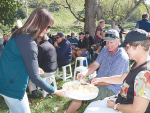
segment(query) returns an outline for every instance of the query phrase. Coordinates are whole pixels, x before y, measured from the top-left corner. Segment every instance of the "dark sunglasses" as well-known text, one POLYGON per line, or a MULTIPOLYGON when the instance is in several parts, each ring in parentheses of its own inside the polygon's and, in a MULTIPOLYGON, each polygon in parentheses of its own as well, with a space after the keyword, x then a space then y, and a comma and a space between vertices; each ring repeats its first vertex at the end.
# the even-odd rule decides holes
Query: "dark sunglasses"
POLYGON ((51 28, 51 26, 47 26, 47 30, 51 28))
POLYGON ((105 37, 118 38, 113 34, 105 34, 105 37))
POLYGON ((59 36, 55 38, 57 39, 61 38, 59 37, 59 36))

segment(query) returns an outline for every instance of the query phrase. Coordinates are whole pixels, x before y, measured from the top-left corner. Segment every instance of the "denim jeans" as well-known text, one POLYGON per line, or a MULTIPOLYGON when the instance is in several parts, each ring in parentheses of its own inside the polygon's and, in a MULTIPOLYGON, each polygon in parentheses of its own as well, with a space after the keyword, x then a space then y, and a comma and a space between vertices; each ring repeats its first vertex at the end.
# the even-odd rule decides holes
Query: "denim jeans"
POLYGON ((27 95, 25 92, 23 99, 21 101, 18 99, 13 98, 0 94, 4 99, 9 109, 10 113, 31 113, 30 110, 29 104, 27 96, 27 95))
POLYGON ((99 54, 93 53, 93 60, 95 61, 97 57, 99 54))

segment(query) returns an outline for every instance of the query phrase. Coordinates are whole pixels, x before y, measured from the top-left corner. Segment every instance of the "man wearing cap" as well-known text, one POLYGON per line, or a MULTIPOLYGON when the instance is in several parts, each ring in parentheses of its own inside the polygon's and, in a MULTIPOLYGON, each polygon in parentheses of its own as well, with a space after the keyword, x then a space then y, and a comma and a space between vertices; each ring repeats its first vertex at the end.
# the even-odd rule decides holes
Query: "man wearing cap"
POLYGON ((150 44, 150 42, 149 37, 147 32, 141 29, 135 29, 127 34, 125 40, 121 45, 121 47, 125 47, 125 49, 129 56, 130 60, 134 60, 135 62, 132 66, 130 70, 126 73, 122 75, 119 75, 111 77, 98 78, 94 78, 91 83, 95 85, 99 85, 100 83, 117 84, 122 84, 122 87, 119 94, 118 95, 117 99, 112 98, 111 100, 107 98, 101 101, 96 101, 91 103, 86 109, 84 113, 98 113, 102 112, 109 113, 150 113, 150 58, 148 52, 150 44), (93 111, 92 107, 93 108, 94 106, 95 110, 93 111), (117 112, 113 111, 116 110, 117 112), (102 105, 103 102, 103 107, 102 105))
POLYGON ((136 26, 134 27, 136 28, 145 30, 146 32, 150 32, 150 22, 148 21, 149 15, 146 13, 142 15, 142 20, 137 22, 136 26))
MULTIPOLYGON (((96 77, 96 78, 109 77, 116 75, 120 75, 126 73, 129 65, 129 58, 127 54, 123 48, 118 48, 120 40, 119 35, 119 33, 115 30, 109 30, 105 35, 106 46, 104 46, 102 50, 100 52, 97 58, 85 71, 78 74, 77 77, 78 80, 84 79, 87 76, 91 74, 96 70, 99 68, 98 73, 96 77), (99 67, 100 65, 100 69, 99 67)), ((114 84, 104 83, 102 82, 96 85, 99 85, 97 86, 99 90, 98 96, 94 99, 90 101, 105 99, 104 98, 109 96, 116 95, 118 94, 121 88, 121 83, 116 85, 114 82, 114 84)), ((79 109, 82 104, 82 100, 73 100, 68 109, 66 112, 67 113, 73 113, 77 110, 79 109)), ((91 113, 93 113, 92 111, 91 113)))
POLYGON ((67 40, 71 43, 72 47, 76 47, 74 48, 78 47, 78 41, 79 41, 77 37, 76 36, 75 32, 72 32, 71 35, 71 37, 67 40))
POLYGON ((93 58, 93 51, 92 47, 96 46, 95 45, 93 39, 93 37, 89 35, 89 32, 87 30, 85 33, 85 37, 88 38, 89 42, 89 46, 88 50, 90 53, 93 58))
POLYGON ((72 48, 70 43, 65 37, 64 33, 60 32, 58 32, 56 36, 56 40, 58 40, 54 42, 54 45, 56 49, 57 55, 57 59, 58 67, 61 67, 70 63, 72 58, 72 48))
POLYGON ((89 54, 88 50, 89 46, 89 42, 87 38, 85 37, 84 36, 84 32, 80 32, 79 35, 79 39, 80 39, 78 43, 78 47, 74 48, 73 48, 72 52, 72 56, 75 60, 77 55, 77 57, 78 57, 82 57, 80 56, 84 57, 88 55, 89 54))
POLYGON ((112 22, 111 25, 112 26, 108 28, 108 31, 113 29, 114 30, 118 31, 118 33, 120 33, 120 29, 116 26, 115 27, 115 22, 112 22))

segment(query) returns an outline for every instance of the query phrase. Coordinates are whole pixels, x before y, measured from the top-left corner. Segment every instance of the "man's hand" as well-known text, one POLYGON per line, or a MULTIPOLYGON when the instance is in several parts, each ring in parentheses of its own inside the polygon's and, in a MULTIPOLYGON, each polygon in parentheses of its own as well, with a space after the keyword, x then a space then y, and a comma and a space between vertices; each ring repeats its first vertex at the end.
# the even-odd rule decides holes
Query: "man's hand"
POLYGON ((77 75, 77 79, 80 80, 85 78, 86 76, 82 73, 78 73, 77 75))
POLYGON ((76 47, 75 50, 79 50, 81 48, 76 47))
POLYGON ((75 49, 75 46, 72 46, 72 49, 75 49))
POLYGON ((54 45, 56 48, 58 45, 58 44, 55 40, 54 45))

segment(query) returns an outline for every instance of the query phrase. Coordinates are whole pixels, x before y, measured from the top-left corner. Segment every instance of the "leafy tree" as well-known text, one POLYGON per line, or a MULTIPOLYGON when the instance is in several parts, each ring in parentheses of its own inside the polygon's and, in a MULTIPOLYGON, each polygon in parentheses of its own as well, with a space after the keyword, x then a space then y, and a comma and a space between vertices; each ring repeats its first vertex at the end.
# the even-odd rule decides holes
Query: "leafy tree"
POLYGON ((16 12, 16 9, 20 7, 21 5, 22 4, 15 0, 1 0, 0 3, 0 13, 1 11, 0 16, 0 24, 1 22, 3 26, 4 25, 7 26, 5 25, 12 26, 16 20, 17 17, 18 19, 18 16, 16 12))
MULTIPOLYGON (((77 1, 79 2, 79 0, 64 0, 59 0, 61 4, 66 8, 68 8, 75 18, 80 21, 85 23, 85 27, 84 30, 89 31, 92 36, 94 36, 96 25, 96 20, 104 19, 105 21, 105 23, 110 24, 113 20, 116 24, 121 23, 125 23, 137 9, 140 5, 144 4, 146 8, 148 13, 149 13, 149 7, 143 2, 146 0, 85 0, 84 1, 83 6, 83 11, 85 11, 85 15, 81 15, 81 12, 80 14, 75 11, 74 8, 73 4, 76 5, 78 5, 73 2, 77 1), (62 2, 66 1, 66 4, 61 3, 62 2)), ((83 1, 83 0, 80 0, 81 1, 83 1)))
POLYGON ((17 13, 21 19, 25 19, 26 17, 26 9, 25 8, 21 8, 17 10, 17 13))

